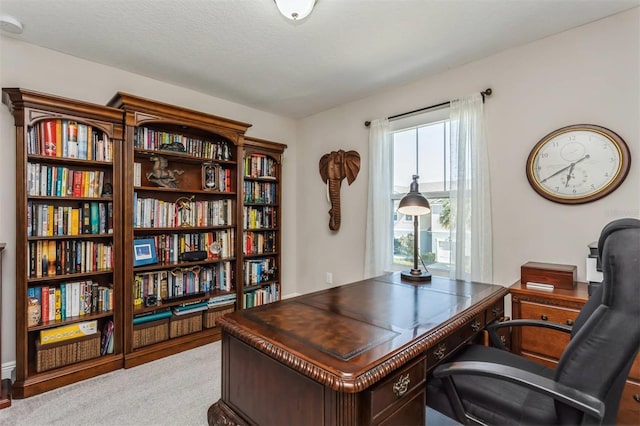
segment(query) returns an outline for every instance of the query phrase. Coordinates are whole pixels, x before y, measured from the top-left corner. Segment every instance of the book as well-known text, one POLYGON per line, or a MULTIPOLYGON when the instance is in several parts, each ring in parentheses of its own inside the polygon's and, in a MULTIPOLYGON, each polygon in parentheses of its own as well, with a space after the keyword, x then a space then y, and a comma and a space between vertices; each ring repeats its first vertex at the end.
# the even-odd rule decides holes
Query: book
POLYGON ((46 156, 56 156, 57 149, 56 134, 56 120, 45 120, 43 124, 44 126, 44 133, 42 154, 46 156))
POLYGON ((68 158, 78 158, 78 126, 77 122, 73 121, 68 121, 68 133, 67 137, 68 143, 68 158))
POLYGON ((45 323, 49 321, 50 321, 49 312, 49 287, 44 285, 41 289, 41 314, 42 322, 45 323))
POLYGON ((109 320, 105 323, 102 336, 101 347, 101 352, 100 350, 101 355, 104 355, 113 353, 113 342, 114 326, 113 322, 109 320))
POLYGON ((134 316, 133 320, 133 324, 135 325, 171 317, 173 315, 172 311, 169 309, 164 311, 157 311, 147 314, 138 315, 134 316))

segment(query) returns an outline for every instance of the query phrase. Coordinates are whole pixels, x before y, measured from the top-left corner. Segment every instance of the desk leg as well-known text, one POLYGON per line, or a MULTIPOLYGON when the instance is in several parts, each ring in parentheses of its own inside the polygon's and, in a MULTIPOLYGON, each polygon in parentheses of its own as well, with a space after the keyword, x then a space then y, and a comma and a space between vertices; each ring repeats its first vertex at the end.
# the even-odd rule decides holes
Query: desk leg
POLYGON ((225 404, 223 400, 220 400, 214 404, 209 407, 207 414, 207 418, 209 426, 240 426, 245 424, 236 414, 233 410, 232 410, 225 404))

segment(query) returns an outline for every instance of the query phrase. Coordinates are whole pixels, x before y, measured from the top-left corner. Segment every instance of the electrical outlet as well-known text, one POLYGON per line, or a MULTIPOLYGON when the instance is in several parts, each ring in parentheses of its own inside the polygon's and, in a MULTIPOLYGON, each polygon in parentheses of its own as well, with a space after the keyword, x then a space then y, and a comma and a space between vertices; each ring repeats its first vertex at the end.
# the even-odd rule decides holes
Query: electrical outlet
POLYGON ((326 272, 326 283, 328 284, 332 284, 333 282, 333 276, 331 272, 326 272))

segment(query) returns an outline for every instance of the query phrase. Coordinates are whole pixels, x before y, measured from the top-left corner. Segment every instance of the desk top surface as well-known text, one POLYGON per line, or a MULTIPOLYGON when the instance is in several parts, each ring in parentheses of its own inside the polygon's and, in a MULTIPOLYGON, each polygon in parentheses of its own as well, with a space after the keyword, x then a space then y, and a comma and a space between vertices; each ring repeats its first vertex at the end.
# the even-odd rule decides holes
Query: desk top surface
POLYGON ((371 373, 374 368, 387 364, 401 365, 433 345, 444 336, 455 330, 457 326, 501 299, 508 293, 508 289, 501 286, 452 280, 433 276, 431 283, 415 285, 401 281, 399 274, 395 273, 340 286, 225 315, 217 320, 223 331, 240 339, 288 365, 297 367, 311 377, 331 375, 335 380, 353 383, 356 378, 371 373))

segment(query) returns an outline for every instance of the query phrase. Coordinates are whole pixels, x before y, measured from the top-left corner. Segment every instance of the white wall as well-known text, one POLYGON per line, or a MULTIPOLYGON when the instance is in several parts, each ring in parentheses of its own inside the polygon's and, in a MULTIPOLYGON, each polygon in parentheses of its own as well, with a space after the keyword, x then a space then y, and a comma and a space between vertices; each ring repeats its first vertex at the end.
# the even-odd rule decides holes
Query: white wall
MULTIPOLYGON (((300 193, 305 193, 305 203, 297 203, 298 229, 298 291, 305 292, 326 288, 325 273, 332 271, 335 285, 361 279, 363 274, 368 168, 368 131, 362 122, 412 110, 491 87, 495 93, 485 103, 490 160, 493 231, 494 283, 507 286, 519 279, 521 264, 534 261, 578 265, 578 280, 586 280, 585 263, 588 244, 597 239, 603 226, 611 220, 622 217, 640 217, 640 85, 640 12, 636 9, 462 66, 432 77, 318 114, 300 121, 298 132, 299 147, 297 169, 300 193), (572 206, 553 203, 537 195, 529 185, 525 175, 525 163, 531 148, 546 134, 560 127, 580 123, 599 124, 615 131, 625 139, 631 151, 632 167, 627 179, 614 193, 596 202, 572 206), (325 189, 318 172, 318 161, 324 153, 339 149, 355 149, 362 155, 362 168, 356 181, 349 187, 344 181, 342 188, 342 226, 336 234, 329 231, 325 189)), ((385 73, 382 68, 371 73, 385 73)))
MULTIPOLYGON (((182 88, 31 45, 0 35, 0 83, 2 87, 19 87, 100 104, 106 104, 117 91, 133 94, 252 124, 247 135, 283 143, 289 145, 284 155, 283 173, 285 181, 283 187, 283 242, 282 255, 285 260, 282 273, 283 293, 285 297, 296 292, 296 222, 295 207, 297 186, 295 176, 295 167, 297 152, 294 120, 275 115, 182 88)), ((0 108, 0 183, 0 198, 2 205, 0 212, 0 241, 7 244, 3 254, 2 275, 2 360, 5 367, 15 364, 15 168, 15 131, 13 117, 3 104, 0 108)), ((3 379, 7 376, 7 368, 3 368, 3 379)))

